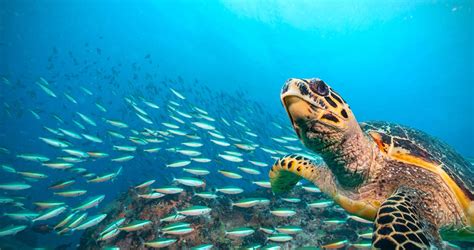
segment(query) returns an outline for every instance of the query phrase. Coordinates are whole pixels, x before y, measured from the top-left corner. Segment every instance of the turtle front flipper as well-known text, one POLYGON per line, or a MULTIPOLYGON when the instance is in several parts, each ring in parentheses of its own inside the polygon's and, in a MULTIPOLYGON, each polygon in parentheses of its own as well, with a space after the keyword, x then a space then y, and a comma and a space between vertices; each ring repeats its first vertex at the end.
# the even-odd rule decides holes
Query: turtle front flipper
POLYGON ((374 225, 373 243, 373 248, 378 249, 430 249, 430 241, 437 247, 439 247, 439 235, 437 231, 425 221, 421 215, 422 204, 416 191, 410 188, 401 187, 386 200, 381 205, 378 211, 374 225))
POLYGON ((328 167, 322 162, 316 162, 299 155, 291 154, 293 155, 288 155, 281 158, 274 163, 269 174, 272 190, 275 193, 282 193, 290 190, 303 178, 304 178, 312 182, 322 190, 327 193, 334 187, 333 178, 332 174, 328 167))

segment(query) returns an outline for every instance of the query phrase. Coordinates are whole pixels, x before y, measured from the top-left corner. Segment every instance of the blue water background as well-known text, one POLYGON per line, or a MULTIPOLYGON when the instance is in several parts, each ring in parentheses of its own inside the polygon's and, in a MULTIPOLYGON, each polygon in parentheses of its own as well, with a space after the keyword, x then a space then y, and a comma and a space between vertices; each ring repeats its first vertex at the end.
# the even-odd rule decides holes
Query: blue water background
MULTIPOLYGON (((0 73, 21 87, 12 89, 0 85, 0 101, 12 106, 14 117, 8 116, 3 111, 0 123, 0 145, 16 153, 39 152, 47 155, 57 152, 38 140, 37 137, 47 135, 42 126, 56 127, 58 123, 49 116, 55 113, 65 120, 77 118, 76 111, 89 114, 99 122, 101 116, 108 118, 121 117, 127 108, 123 100, 116 97, 143 91, 147 82, 142 78, 133 81, 134 67, 140 67, 140 72, 157 75, 154 82, 157 89, 169 90, 160 83, 162 79, 176 79, 180 76, 186 84, 175 83, 177 88, 188 94, 194 80, 216 92, 222 91, 236 98, 259 102, 269 121, 274 119, 284 124, 287 120, 279 99, 279 91, 284 81, 291 77, 319 77, 338 91, 351 106, 359 121, 384 120, 415 127, 444 140, 465 156, 474 156, 472 144, 474 140, 474 40, 473 1, 300 1, 43 1, 11 1, 1 0, 0 5, 0 73), (76 97, 80 105, 73 106, 63 97, 59 101, 46 96, 34 83, 40 77, 53 81, 56 94, 66 91, 76 97), (122 63, 116 82, 122 87, 116 90, 96 74, 93 69, 110 69, 122 63), (94 105, 97 100, 110 110, 106 115, 102 115, 94 105), (82 84, 97 94, 93 97, 85 96, 79 88, 82 84), (27 109, 37 110, 43 118, 37 121, 27 109), (54 55, 54 67, 48 70, 48 58, 54 55), (153 65, 143 58, 149 54, 153 60, 153 65), (88 65, 88 70, 79 71, 81 66, 88 65), (68 79, 65 73, 77 75, 68 79), (75 66, 72 57, 79 62, 75 66), (31 91, 37 96, 31 99, 31 91)), ((148 178, 145 170, 154 167, 138 159, 125 166, 125 175, 99 190, 90 190, 89 195, 107 193, 107 202, 132 185, 148 178)), ((212 115, 217 118, 220 110, 226 110, 226 106, 215 107, 213 99, 197 95, 189 98, 214 111, 212 115)), ((26 193, 36 200, 46 197, 43 190, 50 182, 40 183, 26 193)), ((99 162, 91 167, 100 173, 114 171, 119 165, 99 162)), ((3 163, 20 167, 37 165, 20 161, 11 156, 2 159, 3 163)), ((260 121, 257 131, 274 131, 272 127, 260 121)), ((156 103, 165 103, 167 96, 157 95, 156 103)), ((244 117, 250 121, 257 119, 254 114, 244 117)), ((171 177, 165 173, 161 181, 166 182, 171 177)), ((129 124, 141 124, 135 117, 129 124)), ((12 177, 2 173, 1 181, 12 177)), ((153 164, 163 164, 158 158, 153 164)))

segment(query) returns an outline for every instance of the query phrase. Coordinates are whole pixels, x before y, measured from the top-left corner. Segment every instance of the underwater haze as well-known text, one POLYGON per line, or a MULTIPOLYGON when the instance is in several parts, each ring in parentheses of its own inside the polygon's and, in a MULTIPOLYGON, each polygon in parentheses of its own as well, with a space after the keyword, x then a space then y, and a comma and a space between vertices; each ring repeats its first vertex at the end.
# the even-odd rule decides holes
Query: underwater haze
POLYGON ((371 222, 354 220, 309 182, 304 182, 289 201, 275 198, 270 189, 269 172, 275 160, 292 153, 303 154, 317 161, 321 159, 300 142, 280 98, 282 87, 289 78, 320 78, 339 94, 350 107, 357 121, 386 121, 418 129, 445 142, 469 161, 474 162, 474 1, 269 1, 265 0, 219 1, 166 1, 162 0, 120 1, 0 0, 0 249, 56 248, 61 249, 98 249, 115 246, 123 250, 156 246, 183 249, 200 245, 202 249, 224 249, 262 245, 286 248, 305 246, 352 248, 370 246, 371 222), (268 203, 289 209, 281 213, 265 208, 268 203), (172 214, 193 217, 189 220, 163 219, 172 214), (274 230, 289 224, 294 225, 268 234, 263 229, 274 230), (189 223, 166 229, 166 223, 189 223))

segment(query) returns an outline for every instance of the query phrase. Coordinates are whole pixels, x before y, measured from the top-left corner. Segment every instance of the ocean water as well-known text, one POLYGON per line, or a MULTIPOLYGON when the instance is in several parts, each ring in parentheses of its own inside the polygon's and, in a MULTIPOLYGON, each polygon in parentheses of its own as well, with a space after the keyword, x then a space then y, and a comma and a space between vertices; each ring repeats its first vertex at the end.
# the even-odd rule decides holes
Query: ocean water
POLYGON ((136 243, 128 248, 143 247, 142 243, 163 235, 159 230, 164 225, 154 220, 152 228, 137 232, 122 233, 107 241, 96 241, 99 232, 121 212, 126 214, 127 224, 134 219, 149 219, 144 211, 163 200, 182 210, 181 198, 186 205, 205 205, 213 210, 209 217, 189 221, 195 229, 191 236, 164 236, 180 240, 169 247, 176 249, 191 247, 195 243, 210 243, 210 238, 215 239, 215 250, 254 244, 270 244, 257 225, 276 227, 285 224, 302 226, 302 235, 313 235, 318 230, 318 242, 297 235, 281 248, 294 248, 308 244, 320 247, 328 242, 349 240, 340 247, 359 241, 352 222, 344 222, 341 230, 324 225, 324 219, 345 216, 333 206, 329 211, 308 211, 303 202, 327 198, 323 194, 294 193, 304 201, 300 204, 282 203, 269 189, 256 185, 255 181, 267 181, 270 168, 276 159, 290 153, 312 153, 297 138, 280 99, 281 88, 288 78, 320 78, 340 94, 349 105, 358 121, 391 121, 421 130, 447 143, 464 157, 472 159, 474 152, 474 1, 0 1, 0 183, 22 182, 30 186, 24 190, 1 190, 0 197, 13 200, 0 203, 0 228, 11 225, 26 225, 18 234, 0 237, 0 248, 29 249, 30 247, 98 249, 107 245, 123 244, 123 238, 136 243), (98 205, 77 214, 88 213, 88 217, 108 212, 107 219, 85 230, 70 230, 61 235, 52 228, 89 198, 106 195, 98 205), (231 185, 245 190, 238 198, 255 197, 256 194, 271 200, 270 207, 228 210, 237 199, 218 192, 219 198, 208 200, 190 195, 205 190, 215 192, 216 189, 231 185), (32 222, 36 215, 24 220, 4 214, 26 211, 41 214, 42 212, 34 202, 54 200, 64 202, 65 211, 54 217, 32 222), (184 187, 186 196, 167 195, 156 200, 139 199, 135 196, 152 190, 138 189, 134 186, 155 179, 154 188, 171 184, 184 187), (176 184, 175 178, 194 176, 179 167, 166 167, 175 162, 190 161, 184 168, 200 168, 210 172, 206 175, 194 177, 204 181, 205 187, 194 188, 176 184), (237 237, 234 241, 211 238, 228 229, 225 224, 250 227, 256 231, 251 237, 237 237), (240 225, 225 221, 223 230, 208 225, 214 225, 216 214, 243 213, 240 225), (297 212, 298 219, 282 219, 271 215, 271 208, 286 206, 297 212), (53 193, 67 190, 86 190, 88 192, 77 197, 62 197, 53 193), (49 187, 59 181, 72 179, 76 182, 68 188, 53 190, 49 187), (31 153, 49 158, 46 162, 30 161, 18 156, 31 153), (98 176, 113 175, 112 180, 92 184, 90 181, 98 176), (209 238, 199 239, 204 233, 197 233, 202 226, 212 228, 209 238), (311 228, 302 221, 309 220, 323 221, 320 228, 311 228), (108 155, 100 159, 86 152, 100 152, 108 155), (79 150, 71 153, 85 156, 71 158, 65 149, 79 150), (61 169, 46 166, 49 163, 61 163, 61 169), (122 129, 110 121, 118 121, 128 126, 122 129), (132 200, 138 204, 130 208, 124 202, 132 200), (255 172, 250 173, 237 167, 248 167, 255 172), (206 158, 203 163, 190 158, 206 158), (116 159, 128 155, 134 159, 116 159), (34 175, 31 172, 45 174, 47 177, 34 175), (79 139, 67 134, 71 130, 79 139), (232 171, 223 175, 219 170, 232 171))

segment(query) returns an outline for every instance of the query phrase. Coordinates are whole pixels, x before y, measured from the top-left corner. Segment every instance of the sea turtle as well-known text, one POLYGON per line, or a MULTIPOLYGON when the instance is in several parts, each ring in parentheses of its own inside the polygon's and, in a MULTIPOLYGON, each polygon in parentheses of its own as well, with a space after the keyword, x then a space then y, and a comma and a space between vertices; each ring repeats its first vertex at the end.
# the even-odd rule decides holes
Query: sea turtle
POLYGON ((312 182, 349 213, 374 221, 373 247, 384 249, 426 249, 432 247, 443 248, 443 240, 457 240, 474 242, 474 171, 470 163, 446 144, 418 130, 389 122, 374 122, 358 123, 349 106, 340 95, 320 79, 289 79, 282 88, 281 99, 297 135, 304 145, 322 158, 321 163, 298 155, 288 155, 276 161, 269 174, 272 190, 276 193, 288 191, 300 180, 304 178, 312 182))

